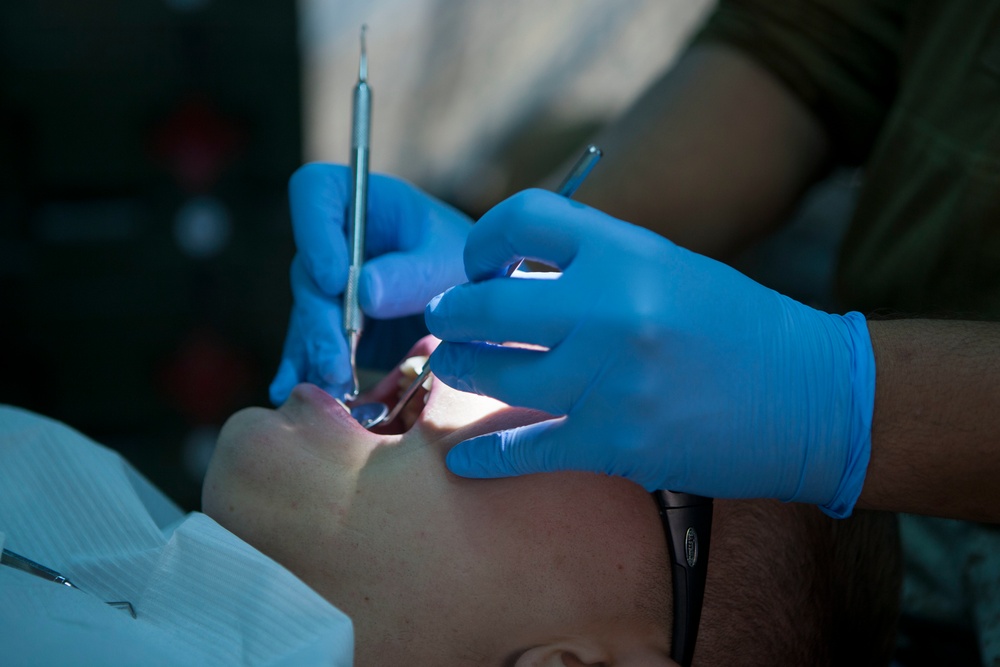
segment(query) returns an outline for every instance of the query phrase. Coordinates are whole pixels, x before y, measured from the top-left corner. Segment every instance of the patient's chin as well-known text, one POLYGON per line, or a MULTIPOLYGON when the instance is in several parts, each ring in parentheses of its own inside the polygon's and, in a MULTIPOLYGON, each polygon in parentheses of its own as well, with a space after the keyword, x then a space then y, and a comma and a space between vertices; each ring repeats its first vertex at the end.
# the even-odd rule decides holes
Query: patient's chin
POLYGON ((253 511, 252 505, 259 496, 278 490, 285 479, 295 479, 293 454, 298 450, 291 444, 299 441, 293 437, 293 431, 275 411, 251 406, 234 413, 223 426, 205 476, 202 489, 202 511, 232 531, 233 515, 253 511))

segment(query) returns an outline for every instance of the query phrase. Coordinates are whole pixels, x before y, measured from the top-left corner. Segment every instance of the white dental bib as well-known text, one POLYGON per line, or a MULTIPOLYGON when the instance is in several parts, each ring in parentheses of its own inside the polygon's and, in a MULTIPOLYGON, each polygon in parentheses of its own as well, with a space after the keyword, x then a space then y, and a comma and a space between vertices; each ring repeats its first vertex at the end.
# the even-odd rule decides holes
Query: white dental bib
POLYGON ((81 589, 75 590, 8 567, 0 567, 0 663, 14 665, 331 665, 347 667, 353 663, 353 634, 350 619, 284 568, 201 513, 185 514, 118 455, 57 422, 15 408, 0 406, 0 526, 5 548, 59 571, 81 589), (129 600, 138 617, 103 603, 107 600, 129 600))

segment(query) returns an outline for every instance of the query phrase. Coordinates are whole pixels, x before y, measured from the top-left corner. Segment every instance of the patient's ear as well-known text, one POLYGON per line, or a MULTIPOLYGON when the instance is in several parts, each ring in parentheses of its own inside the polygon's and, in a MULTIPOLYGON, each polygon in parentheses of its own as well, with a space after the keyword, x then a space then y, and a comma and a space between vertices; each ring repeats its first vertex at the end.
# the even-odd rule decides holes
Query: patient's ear
POLYGON ((515 667, 606 667, 613 664, 625 667, 679 667, 676 663, 658 651, 641 649, 637 651, 628 651, 623 655, 610 650, 592 641, 583 639, 574 639, 532 648, 521 655, 515 663, 515 667))
POLYGON ((585 640, 572 640, 565 642, 531 648, 520 656, 514 667, 603 667, 610 664, 610 655, 594 644, 585 640))

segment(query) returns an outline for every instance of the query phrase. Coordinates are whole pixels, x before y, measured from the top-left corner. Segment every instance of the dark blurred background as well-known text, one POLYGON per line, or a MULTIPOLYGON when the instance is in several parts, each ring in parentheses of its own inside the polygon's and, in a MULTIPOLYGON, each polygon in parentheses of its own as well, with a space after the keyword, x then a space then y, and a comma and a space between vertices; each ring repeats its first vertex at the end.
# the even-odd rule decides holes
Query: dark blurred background
POLYGON ((205 454, 221 421, 237 407, 266 401, 266 384, 277 363, 290 301, 286 276, 293 250, 285 197, 286 179, 301 161, 300 63, 295 3, 280 0, 242 0, 234 2, 35 0, 0 4, 0 400, 62 420, 98 441, 121 450, 170 495, 190 509, 198 505, 197 461, 183 460, 205 454))

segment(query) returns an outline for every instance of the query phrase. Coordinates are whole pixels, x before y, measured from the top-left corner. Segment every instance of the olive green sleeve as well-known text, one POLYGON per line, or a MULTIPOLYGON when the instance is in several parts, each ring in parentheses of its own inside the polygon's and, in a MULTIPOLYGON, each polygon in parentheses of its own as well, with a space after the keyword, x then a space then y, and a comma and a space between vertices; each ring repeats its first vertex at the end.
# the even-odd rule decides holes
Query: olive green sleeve
POLYGON ((863 163, 886 116, 896 90, 901 57, 906 1, 899 0, 721 0, 717 9, 694 38, 694 42, 722 41, 749 54, 787 84, 826 127, 838 161, 850 164, 863 163))

